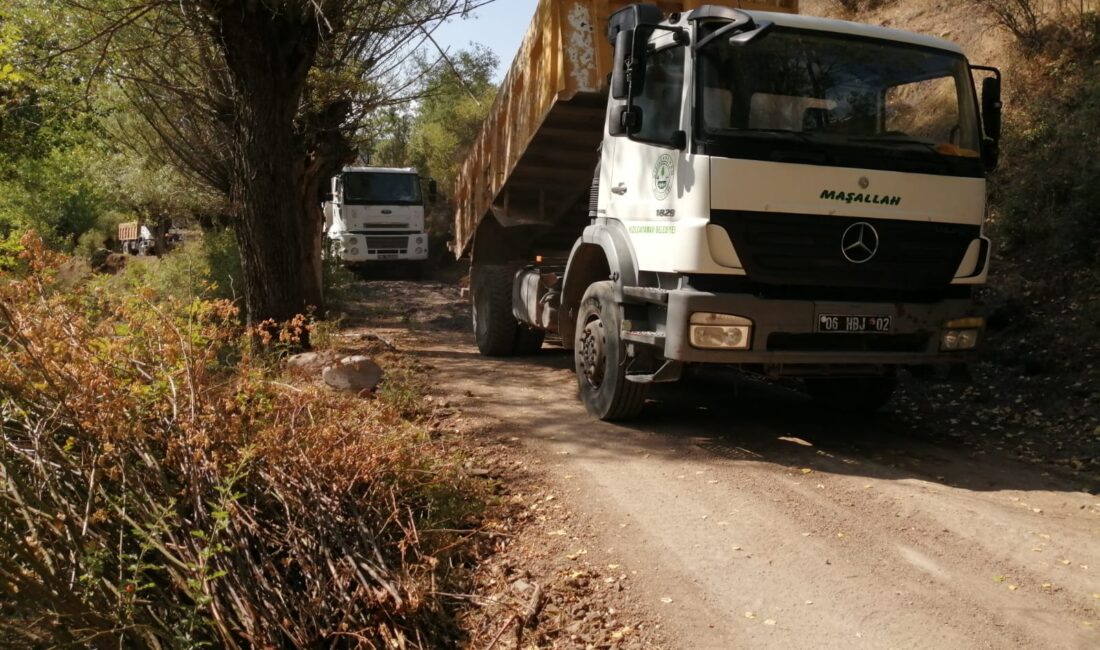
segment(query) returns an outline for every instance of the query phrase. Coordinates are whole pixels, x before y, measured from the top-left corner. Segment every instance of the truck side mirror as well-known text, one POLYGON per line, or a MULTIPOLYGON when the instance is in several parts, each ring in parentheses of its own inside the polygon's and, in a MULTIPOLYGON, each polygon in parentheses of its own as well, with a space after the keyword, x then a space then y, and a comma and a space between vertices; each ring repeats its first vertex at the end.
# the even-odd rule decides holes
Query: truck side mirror
POLYGON ((629 110, 625 104, 620 104, 612 107, 609 113, 608 134, 613 137, 619 137, 628 135, 627 130, 624 124, 624 116, 629 110))
POLYGON ((982 116, 985 134, 983 141, 983 160, 988 171, 992 171, 997 168, 999 161, 999 145, 1002 128, 1002 114, 1003 106, 1001 96, 1001 81, 999 77, 988 77, 983 80, 982 91, 982 116))
POLYGON ((1000 140, 1002 127, 1002 113, 1001 80, 996 77, 988 77, 983 80, 982 93, 982 113, 986 136, 994 140, 1000 140))
POLYGON ((433 179, 429 181, 428 190, 429 202, 435 203, 438 199, 438 186, 436 181, 433 179))

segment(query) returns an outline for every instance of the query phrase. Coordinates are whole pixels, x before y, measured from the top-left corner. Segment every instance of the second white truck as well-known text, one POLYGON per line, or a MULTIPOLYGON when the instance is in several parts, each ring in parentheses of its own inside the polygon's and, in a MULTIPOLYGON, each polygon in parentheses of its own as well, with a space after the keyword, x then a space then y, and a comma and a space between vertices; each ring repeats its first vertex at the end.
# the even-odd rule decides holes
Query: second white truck
MULTIPOLYGON (((332 179, 330 190, 323 205, 326 235, 330 251, 351 268, 380 264, 407 262, 419 265, 428 259, 429 242, 425 219, 425 184, 415 168, 345 167, 341 174, 332 179)), ((429 199, 434 193, 434 182, 427 182, 429 199)))

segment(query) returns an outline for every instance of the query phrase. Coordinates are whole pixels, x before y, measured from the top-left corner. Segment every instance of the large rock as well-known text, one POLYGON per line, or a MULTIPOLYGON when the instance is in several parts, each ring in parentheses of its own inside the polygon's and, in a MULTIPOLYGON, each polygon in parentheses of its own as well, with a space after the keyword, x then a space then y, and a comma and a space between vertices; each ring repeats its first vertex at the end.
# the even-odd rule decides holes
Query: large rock
POLYGON ((374 390, 380 382, 383 375, 382 368, 366 356, 351 356, 342 359, 331 366, 325 367, 322 373, 322 377, 326 384, 335 389, 350 391, 358 393, 367 390, 374 390))
POLYGON ((100 249, 93 252, 90 258, 90 265, 95 272, 103 274, 117 274, 126 266, 127 260, 125 255, 114 253, 106 249, 100 249))
POLYGON ((289 357, 286 362, 286 366, 289 372, 293 375, 306 377, 307 376, 314 376, 321 373, 325 367, 334 363, 339 356, 334 350, 326 350, 319 352, 313 351, 302 353, 289 357))

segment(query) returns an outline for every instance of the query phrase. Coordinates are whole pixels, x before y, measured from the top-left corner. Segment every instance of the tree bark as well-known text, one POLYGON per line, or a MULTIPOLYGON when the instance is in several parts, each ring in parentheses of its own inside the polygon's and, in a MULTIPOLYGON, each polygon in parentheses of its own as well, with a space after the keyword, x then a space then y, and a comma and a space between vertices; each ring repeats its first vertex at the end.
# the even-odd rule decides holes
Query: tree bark
POLYGON ((208 5, 220 31, 220 41, 232 81, 234 116, 234 158, 231 164, 231 201, 237 217, 235 228, 245 279, 244 291, 248 318, 253 325, 268 320, 283 322, 324 308, 320 273, 319 220, 316 210, 306 210, 304 200, 310 181, 305 172, 308 153, 294 125, 308 72, 316 55, 320 38, 318 20, 291 11, 273 12, 265 3, 225 2, 208 5))

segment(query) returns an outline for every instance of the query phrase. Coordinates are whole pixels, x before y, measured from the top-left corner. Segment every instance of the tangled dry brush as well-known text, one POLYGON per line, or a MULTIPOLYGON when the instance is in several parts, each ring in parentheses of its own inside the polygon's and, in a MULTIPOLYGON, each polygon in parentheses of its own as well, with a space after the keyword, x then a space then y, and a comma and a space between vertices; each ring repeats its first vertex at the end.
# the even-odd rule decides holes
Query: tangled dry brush
POLYGON ((62 286, 57 273, 63 261, 28 236, 20 267, 0 277, 0 644, 180 647, 207 645, 234 647, 439 647, 457 634, 436 596, 456 578, 455 533, 477 507, 466 486, 428 437, 382 400, 367 401, 280 382, 270 361, 252 353, 230 303, 197 300, 187 305, 149 295, 118 295, 93 285, 62 286))

